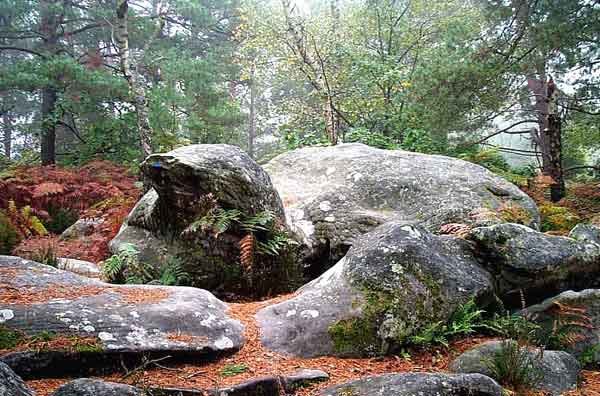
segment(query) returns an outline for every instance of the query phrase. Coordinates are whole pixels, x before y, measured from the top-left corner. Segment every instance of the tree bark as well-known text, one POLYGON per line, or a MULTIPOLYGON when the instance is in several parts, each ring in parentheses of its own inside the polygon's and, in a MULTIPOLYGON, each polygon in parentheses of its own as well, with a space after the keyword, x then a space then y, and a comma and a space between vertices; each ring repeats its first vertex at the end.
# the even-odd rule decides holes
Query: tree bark
POLYGON ((250 110, 249 119, 248 142, 248 154, 251 158, 255 159, 255 151, 256 125, 256 86, 254 72, 253 68, 250 83, 250 110))
POLYGON ((3 135, 3 149, 5 157, 9 159, 11 158, 12 140, 13 125, 11 116, 7 112, 3 116, 3 122, 4 128, 3 135))
POLYGON ((117 0, 117 8, 116 10, 118 23, 116 33, 116 43, 118 48, 122 71, 128 83, 131 99, 136 112, 137 126, 140 144, 143 156, 146 157, 152 153, 151 143, 152 139, 152 133, 149 121, 148 108, 148 104, 144 88, 141 83, 139 74, 137 70, 131 67, 130 53, 128 35, 128 23, 127 19, 128 13, 128 0, 117 0))
POLYGON ((538 124, 538 130, 534 132, 533 138, 537 145, 542 157, 542 174, 552 177, 553 183, 550 187, 550 198, 553 202, 557 202, 564 197, 566 192, 562 162, 562 134, 561 119, 557 111, 558 90, 556 89, 552 80, 548 81, 545 73, 540 73, 540 80, 529 79, 528 82, 529 87, 535 97, 535 109, 537 114, 538 124))
MULTIPOLYGON (((55 154, 56 124, 55 113, 58 96, 56 89, 50 81, 50 84, 42 89, 41 120, 41 159, 42 165, 50 165, 55 163, 55 154)), ((42 49, 42 53, 49 59, 56 55, 58 50, 58 27, 63 17, 56 12, 62 2, 58 0, 40 0, 40 14, 41 18, 40 31, 43 38, 42 49)))

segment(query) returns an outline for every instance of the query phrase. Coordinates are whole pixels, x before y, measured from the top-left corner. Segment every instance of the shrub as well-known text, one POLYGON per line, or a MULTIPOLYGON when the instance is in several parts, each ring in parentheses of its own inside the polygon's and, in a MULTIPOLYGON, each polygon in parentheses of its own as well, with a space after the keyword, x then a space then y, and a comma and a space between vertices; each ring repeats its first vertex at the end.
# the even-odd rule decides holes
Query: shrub
POLYGON ((547 203, 539 206, 541 218, 541 228, 543 232, 553 231, 563 233, 567 233, 581 221, 580 217, 568 208, 547 203))
POLYGON ((58 248, 56 238, 52 237, 41 237, 28 240, 14 249, 13 254, 23 258, 38 262, 44 264, 49 265, 56 268, 58 264, 58 248))
POLYGON ((541 356, 542 352, 541 348, 537 354, 527 347, 523 347, 513 340, 506 340, 502 342, 501 347, 490 360, 486 362, 491 372, 491 377, 498 381, 502 385, 519 392, 525 391, 536 387, 542 378, 543 374, 537 363, 541 356))
POLYGON ((65 208, 58 208, 51 206, 48 211, 49 215, 49 220, 44 223, 46 229, 50 232, 56 234, 60 234, 77 221, 80 215, 75 211, 71 209, 65 208))
POLYGON ((504 338, 518 340, 524 343, 535 344, 539 344, 539 339, 538 335, 541 329, 541 326, 525 317, 517 314, 512 314, 508 311, 504 314, 497 314, 483 323, 481 327, 494 334, 499 335, 504 338))
POLYGON ((521 206, 520 205, 508 202, 504 202, 500 207, 498 211, 501 219, 505 222, 518 224, 529 225, 532 220, 531 216, 528 211, 521 206))
POLYGON ((0 254, 5 255, 9 255, 15 247, 19 241, 19 236, 15 228, 10 221, 8 217, 4 212, 0 211, 0 254))

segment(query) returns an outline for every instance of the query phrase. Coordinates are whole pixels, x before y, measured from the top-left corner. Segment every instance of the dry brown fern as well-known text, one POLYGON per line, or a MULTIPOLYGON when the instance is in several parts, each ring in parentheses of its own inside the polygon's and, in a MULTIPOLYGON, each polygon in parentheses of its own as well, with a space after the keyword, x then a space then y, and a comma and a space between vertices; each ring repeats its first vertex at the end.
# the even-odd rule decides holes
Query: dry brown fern
POLYGON ((253 233, 249 233, 241 239, 239 243, 240 253, 240 262, 243 268, 246 273, 251 273, 253 266, 254 253, 255 243, 255 237, 253 233))
POLYGON ((440 227, 439 232, 441 234, 453 235, 461 238, 466 239, 470 234, 472 227, 466 224, 460 223, 448 223, 450 224, 445 224, 440 227))

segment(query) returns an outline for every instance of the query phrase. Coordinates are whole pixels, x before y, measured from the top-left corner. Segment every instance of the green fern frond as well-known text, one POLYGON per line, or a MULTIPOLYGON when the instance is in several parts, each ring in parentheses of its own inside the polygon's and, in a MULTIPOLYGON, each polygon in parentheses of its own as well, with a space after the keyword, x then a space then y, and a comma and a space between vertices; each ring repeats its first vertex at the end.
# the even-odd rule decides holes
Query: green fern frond
POLYGON ((272 224, 276 217, 274 212, 270 210, 267 210, 260 212, 255 215, 248 218, 241 222, 241 225, 244 230, 249 232, 266 231, 272 228, 272 224))

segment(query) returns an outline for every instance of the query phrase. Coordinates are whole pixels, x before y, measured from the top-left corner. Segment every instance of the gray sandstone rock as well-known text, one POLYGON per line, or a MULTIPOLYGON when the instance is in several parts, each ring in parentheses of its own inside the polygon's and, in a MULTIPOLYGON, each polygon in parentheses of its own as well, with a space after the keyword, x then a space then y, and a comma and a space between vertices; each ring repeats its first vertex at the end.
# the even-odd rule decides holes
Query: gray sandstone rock
POLYGON ((447 321, 458 306, 474 298, 484 303, 493 297, 492 283, 489 274, 479 266, 466 241, 448 236, 434 236, 422 227, 389 222, 358 239, 346 256, 324 274, 300 289, 296 296, 287 301, 264 308, 255 315, 261 330, 261 340, 266 347, 279 351, 306 357, 332 354, 339 355, 370 355, 385 352, 404 343, 428 326, 441 321, 447 321))
POLYGON ((493 274, 496 280, 496 292, 508 305, 516 307, 520 306, 521 290, 527 303, 537 302, 570 288, 581 289, 598 285, 600 272, 600 244, 585 240, 579 241, 571 238, 544 234, 522 225, 506 223, 487 227, 474 228, 471 232, 471 237, 477 244, 476 251, 489 271, 493 274))
POLYGON ((479 374, 443 374, 421 373, 401 373, 367 377, 325 389, 319 395, 324 396, 373 396, 377 395, 412 396, 502 396, 502 387, 490 378, 479 374))
MULTIPOLYGON (((19 290, 22 296, 9 303, 0 303, 0 325, 33 336, 42 332, 51 332, 59 336, 95 339, 97 345, 86 350, 100 354, 128 352, 133 353, 147 353, 154 352, 195 354, 204 356, 234 351, 243 345, 243 325, 226 315, 227 305, 205 290, 186 287, 171 287, 140 285, 112 285, 16 257, 0 256, 0 271, 14 273, 11 277, 2 278, 0 288, 7 290, 19 290)), ((20 366, 27 366, 26 362, 17 363, 9 354, 1 358, 20 366)), ((69 351, 44 351, 68 354, 69 351)))
MULTIPOLYGON (((307 265, 321 266, 321 262, 329 260, 332 265, 342 257, 358 236, 370 231, 381 224, 392 220, 409 224, 419 224, 432 231, 437 231, 441 225, 449 223, 483 224, 477 213, 483 209, 488 212, 499 210, 506 205, 521 208, 529 219, 529 226, 539 227, 539 215, 536 205, 525 193, 501 177, 476 164, 444 156, 423 154, 398 150, 383 150, 361 144, 354 143, 325 147, 309 147, 283 153, 264 165, 283 201, 288 221, 305 246, 305 258, 307 265)), ((323 272, 317 267, 317 275, 323 272)))
POLYGON ((118 234, 110 244, 110 250, 116 254, 127 244, 133 244, 139 252, 139 261, 158 270, 174 262, 181 262, 191 279, 191 284, 221 294, 233 293, 261 295, 289 290, 298 279, 300 269, 293 256, 290 245, 285 245, 275 254, 263 254, 255 247, 251 266, 241 264, 241 240, 250 233, 241 223, 255 216, 261 216, 270 213, 273 220, 261 230, 253 232, 254 238, 264 243, 273 237, 269 232, 283 232, 287 230, 282 203, 266 172, 238 147, 223 144, 211 145, 194 145, 182 147, 163 154, 153 154, 144 161, 141 168, 145 180, 150 189, 135 206, 118 234), (225 229, 216 231, 198 222, 217 209, 232 213, 237 210, 239 221, 229 221, 225 229), (271 279, 270 284, 266 284, 266 279, 271 279))
POLYGON ((34 394, 26 385, 23 381, 9 366, 2 362, 0 362, 0 395, 5 396, 34 396, 34 394))
MULTIPOLYGON (((581 368, 579 363, 575 357, 568 353, 563 351, 554 351, 546 350, 542 353, 537 349, 532 349, 527 352, 529 358, 529 362, 534 375, 539 377, 538 383, 534 384, 534 388, 548 392, 553 396, 559 396, 565 392, 576 388, 581 368)), ((452 372, 461 373, 477 373, 485 375, 495 379, 491 367, 492 361, 495 355, 502 352, 503 343, 512 341, 490 341, 467 351, 460 355, 450 364, 449 368, 452 372)))

